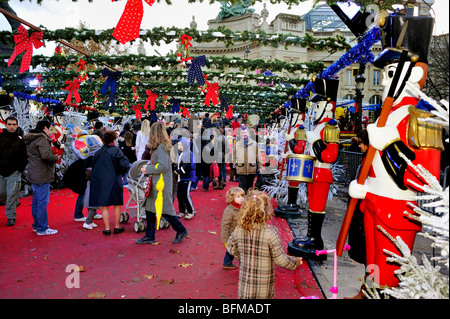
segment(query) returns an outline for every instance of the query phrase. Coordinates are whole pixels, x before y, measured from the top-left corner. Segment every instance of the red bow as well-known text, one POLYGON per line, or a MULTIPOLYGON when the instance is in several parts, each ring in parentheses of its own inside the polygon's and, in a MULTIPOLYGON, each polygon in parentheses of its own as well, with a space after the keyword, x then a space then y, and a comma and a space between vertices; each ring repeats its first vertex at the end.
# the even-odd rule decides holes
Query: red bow
MULTIPOLYGON (((143 15, 143 5, 142 0, 128 0, 124 10, 120 19, 113 33, 113 37, 117 39, 120 43, 124 44, 139 37, 140 27, 142 21, 143 15)), ((151 6, 154 4, 155 0, 143 0, 151 6)))
POLYGON ((65 84, 67 85, 65 89, 65 90, 69 91, 66 101, 67 104, 70 104, 72 99, 72 95, 74 97, 77 103, 80 103, 81 99, 78 92, 78 88, 80 87, 80 83, 78 79, 75 78, 72 82, 70 81, 66 81, 65 84))
POLYGON ((62 48, 60 47, 56 47, 55 50, 54 54, 57 55, 62 54, 62 48))
POLYGON ((148 111, 148 105, 150 101, 150 109, 153 110, 155 109, 155 102, 158 97, 158 95, 150 90, 146 90, 146 95, 147 93, 148 97, 145 103, 144 108, 144 109, 148 111))
POLYGON ((219 102, 217 97, 219 88, 219 84, 217 82, 213 84, 207 82, 207 92, 205 97, 205 101, 204 103, 208 106, 210 105, 210 101, 212 98, 213 105, 217 105, 219 102))
POLYGON ((182 115, 186 118, 189 118, 190 116, 190 112, 187 107, 180 107, 181 111, 182 111, 182 115))
POLYGON ((192 47, 192 44, 189 42, 192 41, 192 37, 188 35, 184 34, 181 37, 181 42, 185 47, 186 50, 188 50, 188 46, 192 47))
POLYGON ((80 59, 77 64, 78 65, 79 65, 78 71, 82 70, 81 69, 81 67, 84 71, 85 69, 85 65, 86 61, 85 61, 81 59, 80 59))
POLYGON ((139 105, 133 105, 133 111, 135 112, 136 118, 137 119, 141 119, 142 117, 141 108, 141 104, 137 104, 139 105))
POLYGON ((227 119, 231 119, 233 116, 233 105, 229 105, 228 107, 228 111, 226 113, 226 117, 227 119))
POLYGON ((45 44, 42 42, 44 31, 32 33, 30 37, 28 37, 28 32, 26 28, 22 25, 20 25, 14 38, 16 45, 14 49, 13 53, 8 61, 8 67, 12 64, 18 54, 20 54, 25 51, 27 52, 23 56, 19 74, 22 73, 29 69, 33 52, 33 46, 38 49, 45 44))

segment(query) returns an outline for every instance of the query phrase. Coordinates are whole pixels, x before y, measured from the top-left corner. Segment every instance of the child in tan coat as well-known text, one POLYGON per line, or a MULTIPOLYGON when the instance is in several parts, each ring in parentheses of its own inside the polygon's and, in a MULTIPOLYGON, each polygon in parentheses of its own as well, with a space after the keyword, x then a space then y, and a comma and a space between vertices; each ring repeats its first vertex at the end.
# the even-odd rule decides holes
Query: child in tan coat
POLYGON ((271 204, 271 199, 269 195, 260 191, 249 191, 240 210, 240 216, 237 227, 228 239, 227 251, 236 258, 240 260, 240 264, 238 294, 238 299, 274 299, 275 285, 275 264, 286 269, 293 270, 302 264, 302 258, 290 256, 285 253, 281 243, 277 228, 267 223, 273 217, 273 210, 271 204))
MULTIPOLYGON (((243 189, 239 187, 232 187, 227 191, 226 196, 226 201, 228 205, 224 210, 221 225, 221 240, 227 247, 227 242, 229 237, 236 227, 239 217, 239 210, 244 200, 245 193, 243 189)), ((223 262, 223 269, 235 269, 238 267, 232 263, 234 258, 227 250, 223 262)))

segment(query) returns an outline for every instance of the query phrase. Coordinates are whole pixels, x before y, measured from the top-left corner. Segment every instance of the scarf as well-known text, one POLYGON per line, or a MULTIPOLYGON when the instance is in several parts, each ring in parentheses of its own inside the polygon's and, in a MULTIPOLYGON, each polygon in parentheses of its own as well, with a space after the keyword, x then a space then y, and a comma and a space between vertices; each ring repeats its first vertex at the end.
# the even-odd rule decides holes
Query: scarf
POLYGON ((242 205, 237 203, 233 201, 231 204, 232 205, 238 209, 240 209, 242 205))

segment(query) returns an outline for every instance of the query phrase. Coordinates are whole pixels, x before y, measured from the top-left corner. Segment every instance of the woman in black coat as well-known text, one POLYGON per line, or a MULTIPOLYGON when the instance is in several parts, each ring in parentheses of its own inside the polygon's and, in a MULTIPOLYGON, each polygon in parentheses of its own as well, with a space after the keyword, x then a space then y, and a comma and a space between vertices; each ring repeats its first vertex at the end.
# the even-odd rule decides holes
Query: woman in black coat
POLYGON ((105 229, 103 232, 106 236, 111 234, 110 227, 109 206, 114 206, 114 235, 124 231, 124 227, 120 227, 121 206, 123 205, 123 188, 122 175, 126 173, 129 167, 129 162, 127 158, 119 148, 115 146, 117 137, 116 131, 108 131, 104 133, 103 141, 104 145, 100 150, 95 153, 92 164, 92 173, 90 187, 90 197, 89 202, 90 206, 101 206, 105 229))

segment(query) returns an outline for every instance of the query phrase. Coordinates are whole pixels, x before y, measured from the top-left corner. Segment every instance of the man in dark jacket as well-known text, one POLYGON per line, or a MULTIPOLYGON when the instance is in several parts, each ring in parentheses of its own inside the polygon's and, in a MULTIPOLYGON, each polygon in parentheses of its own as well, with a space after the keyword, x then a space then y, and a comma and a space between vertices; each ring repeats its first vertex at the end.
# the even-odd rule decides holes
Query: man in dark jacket
MULTIPOLYGON (((58 160, 58 156, 54 154, 51 145, 54 141, 50 139, 51 133, 51 122, 43 120, 38 122, 35 129, 32 130, 24 136, 24 140, 27 147, 28 157, 28 179, 32 186, 33 192, 32 215, 34 220, 33 229, 39 235, 50 235, 55 234, 59 231, 48 228, 48 222, 47 205, 49 201, 50 185, 55 179, 55 165, 58 160)), ((53 137, 55 141, 57 140, 53 137)))
POLYGON ((21 186, 21 174, 24 170, 27 164, 27 151, 26 146, 23 140, 19 135, 17 131, 18 125, 18 120, 14 117, 8 117, 5 122, 6 128, 0 135, 0 195, 6 195, 5 213, 7 218, 7 226, 14 226, 16 223, 16 212, 21 186))

